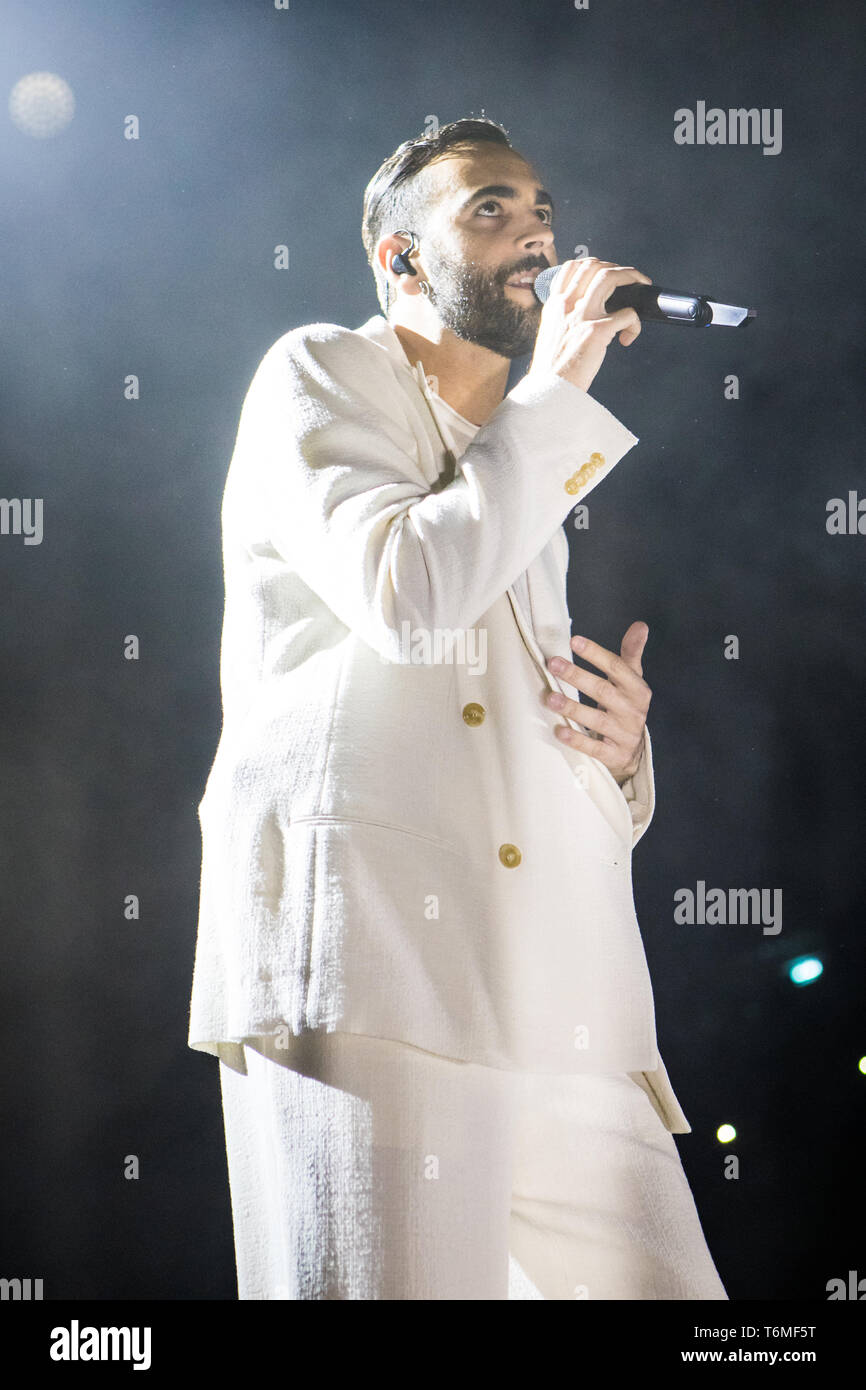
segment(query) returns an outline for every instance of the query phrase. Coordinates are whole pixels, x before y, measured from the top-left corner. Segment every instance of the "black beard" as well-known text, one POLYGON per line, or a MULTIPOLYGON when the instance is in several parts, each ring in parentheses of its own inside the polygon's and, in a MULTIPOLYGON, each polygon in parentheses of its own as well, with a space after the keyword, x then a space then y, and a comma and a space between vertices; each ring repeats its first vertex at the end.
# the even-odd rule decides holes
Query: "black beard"
POLYGON ((543 306, 540 302, 524 307, 508 299, 503 291, 506 280, 516 273, 515 269, 486 272, 470 264, 452 261, 449 257, 425 249, 424 257, 430 280, 429 300, 435 307, 443 325, 463 340, 475 343, 509 360, 527 355, 533 352, 543 306))

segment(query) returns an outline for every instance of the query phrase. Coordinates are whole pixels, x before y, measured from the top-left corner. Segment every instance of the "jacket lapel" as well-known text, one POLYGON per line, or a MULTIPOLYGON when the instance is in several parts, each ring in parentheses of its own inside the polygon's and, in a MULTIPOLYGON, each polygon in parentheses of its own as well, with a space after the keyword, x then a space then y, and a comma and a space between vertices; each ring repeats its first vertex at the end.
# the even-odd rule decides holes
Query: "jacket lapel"
MULTIPOLYGON (((561 681, 548 669, 547 660, 554 655, 561 655, 568 659, 572 653, 559 650, 557 637, 561 630, 558 614, 558 604, 554 602, 555 586, 562 582, 551 542, 526 571, 532 614, 526 614, 512 585, 508 587, 507 593, 518 629, 529 652, 550 688, 573 700, 579 700, 579 692, 566 681, 561 681), (551 573, 554 569, 556 573, 552 581, 551 573)), ((595 757, 563 744, 562 748, 566 756, 581 764, 595 781, 595 800, 608 821, 631 843, 633 832, 630 811, 621 789, 609 769, 595 757)))

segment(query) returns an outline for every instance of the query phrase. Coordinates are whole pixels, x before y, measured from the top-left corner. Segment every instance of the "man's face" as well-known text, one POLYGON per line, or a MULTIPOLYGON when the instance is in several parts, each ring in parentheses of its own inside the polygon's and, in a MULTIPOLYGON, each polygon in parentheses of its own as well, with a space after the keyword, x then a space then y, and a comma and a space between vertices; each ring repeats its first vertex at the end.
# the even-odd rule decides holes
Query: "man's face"
POLYGON ((542 308, 530 285, 520 287, 513 282, 522 274, 557 264, 552 227, 553 206, 532 167, 514 151, 499 145, 478 145, 470 153, 443 157, 425 170, 432 207, 421 240, 420 259, 431 288, 429 299, 444 325, 462 339, 479 344, 510 360, 533 351, 542 308))

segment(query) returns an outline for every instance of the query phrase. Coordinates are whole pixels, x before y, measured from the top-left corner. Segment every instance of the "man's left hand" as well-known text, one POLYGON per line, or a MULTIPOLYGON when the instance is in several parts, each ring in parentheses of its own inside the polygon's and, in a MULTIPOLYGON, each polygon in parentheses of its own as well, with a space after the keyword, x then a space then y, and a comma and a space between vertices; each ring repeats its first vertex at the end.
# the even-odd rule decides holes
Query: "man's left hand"
POLYGON ((594 738, 563 725, 556 727, 556 735, 564 741, 604 763, 620 785, 637 771, 643 751, 645 723, 652 693, 642 676, 641 656, 650 630, 645 622, 636 621, 630 625, 623 637, 620 656, 589 639, 574 637, 570 643, 574 651, 607 675, 597 676, 559 657, 551 658, 548 663, 551 671, 597 702, 597 709, 554 692, 547 693, 546 703, 551 708, 595 732, 599 736, 594 738))

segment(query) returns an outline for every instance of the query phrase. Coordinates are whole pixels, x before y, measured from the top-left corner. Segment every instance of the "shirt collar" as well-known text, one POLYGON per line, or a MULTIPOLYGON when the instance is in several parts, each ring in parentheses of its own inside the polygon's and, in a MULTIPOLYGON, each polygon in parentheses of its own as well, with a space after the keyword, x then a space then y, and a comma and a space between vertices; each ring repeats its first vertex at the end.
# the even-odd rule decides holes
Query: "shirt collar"
POLYGON ((398 366, 412 373, 426 398, 438 423, 438 409, 444 407, 449 416, 453 416, 463 426, 476 431, 480 427, 470 422, 439 396, 431 392, 423 364, 420 359, 412 366, 399 337, 383 315, 375 315, 356 330, 381 346, 398 366))

